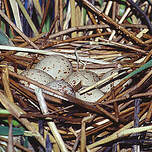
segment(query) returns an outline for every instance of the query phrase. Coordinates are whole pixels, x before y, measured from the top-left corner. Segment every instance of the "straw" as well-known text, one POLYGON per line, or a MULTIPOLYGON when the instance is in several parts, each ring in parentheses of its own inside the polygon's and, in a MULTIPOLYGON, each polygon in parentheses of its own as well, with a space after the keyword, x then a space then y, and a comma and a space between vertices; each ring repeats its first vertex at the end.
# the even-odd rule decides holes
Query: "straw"
POLYGON ((20 16, 18 5, 16 1, 17 0, 9 0, 9 2, 10 2, 13 13, 15 20, 16 26, 23 32, 21 21, 20 16))
POLYGON ((38 48, 34 43, 30 41, 28 37, 23 33, 21 33, 23 32, 19 30, 21 29, 18 29, 12 21, 0 10, 0 15, 8 22, 10 26, 12 26, 15 31, 21 35, 22 38, 23 36, 23 40, 24 39, 30 44, 32 45, 30 46, 34 46, 33 47, 38 49, 38 48))
MULTIPOLYGON (((118 24, 122 24, 125 19, 131 10, 131 9, 132 8, 128 7, 123 15, 119 21, 118 24)), ((109 36, 109 40, 112 40, 116 32, 117 31, 113 30, 110 37, 109 36)), ((135 3, 137 0, 134 0, 135 3)))
MULTIPOLYGON (((55 3, 55 17, 58 16, 59 12, 59 0, 56 0, 55 3)), ((55 25, 55 32, 56 34, 59 30, 58 27, 59 29, 58 24, 58 20, 55 25)))
POLYGON ((41 8, 39 1, 40 0, 33 0, 33 3, 35 8, 39 14, 42 19, 43 16, 41 8))
MULTIPOLYGON (((62 55, 68 58, 72 59, 76 59, 74 55, 64 54, 60 53, 56 53, 49 50, 44 50, 32 49, 19 47, 15 47, 2 45, 0 47, 1 50, 15 50, 19 52, 22 52, 35 53, 46 55, 56 55, 54 54, 58 55, 62 55)), ((110 63, 105 61, 93 59, 88 58, 84 57, 80 57, 79 56, 80 60, 90 62, 101 64, 110 64, 110 63)))
MULTIPOLYGON (((71 27, 75 27, 76 25, 76 17, 75 19, 76 13, 75 4, 75 0, 70 0, 71 14, 71 27)), ((77 33, 75 32, 72 33, 72 38, 77 36, 77 33)))
POLYGON ((29 24, 35 35, 39 34, 38 33, 38 31, 35 26, 29 15, 23 5, 21 1, 20 0, 16 0, 22 12, 27 20, 27 21, 29 24))
MULTIPOLYGON (((50 120, 49 116, 48 118, 45 119, 47 119, 48 123, 47 123, 49 127, 50 128, 52 133, 56 140, 58 145, 59 145, 61 151, 64 152, 68 152, 68 151, 65 145, 61 136, 58 131, 56 126, 54 122, 50 121, 48 121, 49 120, 50 120)), ((35 93, 37 97, 41 110, 44 115, 48 114, 48 109, 46 103, 46 102, 43 96, 42 91, 40 88, 36 88, 35 91, 35 93)))
POLYGON ((3 106, 15 117, 29 130, 33 132, 36 132, 37 134, 36 138, 40 143, 43 147, 45 147, 45 143, 43 137, 39 134, 40 133, 36 131, 36 128, 31 125, 31 121, 30 123, 27 119, 23 118, 20 118, 20 115, 24 113, 25 113, 22 109, 15 104, 9 101, 6 96, 2 93, 0 91, 0 101, 3 106))
POLYGON ((104 79, 99 81, 93 85, 86 88, 80 91, 79 93, 82 94, 92 89, 93 89, 102 84, 108 80, 109 80, 114 77, 118 75, 118 72, 114 73, 108 77, 104 79))
POLYGON ((152 130, 152 126, 144 126, 146 127, 142 127, 127 129, 122 131, 118 133, 118 137, 122 137, 127 136, 131 134, 143 132, 150 130, 152 130))
MULTIPOLYGON (((89 145, 88 148, 91 149, 99 145, 105 144, 114 140, 118 139, 121 135, 125 135, 125 133, 123 131, 133 126, 134 122, 135 121, 132 121, 126 125, 111 135, 107 137, 105 137, 105 138, 94 143, 89 145)), ((140 118, 140 120, 141 122, 144 118, 145 120, 146 114, 146 113, 140 118)), ((131 130, 132 131, 128 130, 130 131, 127 131, 127 134, 134 131, 131 130)), ((148 129, 147 126, 146 129, 148 129)), ((137 130, 136 131, 137 133, 137 130)))

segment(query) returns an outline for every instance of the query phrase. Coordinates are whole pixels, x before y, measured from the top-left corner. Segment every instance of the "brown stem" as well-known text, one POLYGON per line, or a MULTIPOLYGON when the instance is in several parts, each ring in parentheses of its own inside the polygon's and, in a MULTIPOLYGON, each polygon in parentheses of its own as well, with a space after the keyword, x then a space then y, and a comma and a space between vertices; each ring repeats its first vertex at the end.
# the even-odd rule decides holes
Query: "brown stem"
POLYGON ((88 0, 81 0, 81 2, 85 5, 100 17, 108 23, 113 25, 113 27, 114 25, 116 29, 121 31, 122 32, 128 37, 130 38, 135 42, 140 45, 145 46, 147 45, 142 41, 142 40, 138 38, 126 29, 122 27, 122 26, 118 24, 114 21, 108 16, 103 13, 89 2, 88 0))
POLYGON ((39 33, 41 33, 45 22, 48 11, 50 4, 50 0, 47 0, 46 5, 46 6, 43 16, 40 26, 39 31, 39 33))

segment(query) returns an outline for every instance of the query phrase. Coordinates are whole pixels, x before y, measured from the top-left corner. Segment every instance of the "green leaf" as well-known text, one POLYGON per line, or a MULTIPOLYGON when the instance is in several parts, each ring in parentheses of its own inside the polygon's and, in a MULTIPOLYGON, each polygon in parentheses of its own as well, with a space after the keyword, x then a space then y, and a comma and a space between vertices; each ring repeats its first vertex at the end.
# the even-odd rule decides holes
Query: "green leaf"
MULTIPOLYGON (((124 15, 122 14, 124 14, 126 9, 126 5, 122 4, 120 4, 119 15, 122 16, 124 15)), ((132 23, 132 22, 131 18, 127 18, 127 20, 131 25, 132 23)), ((121 0, 122 2, 126 2, 126 0, 121 0)))
POLYGON ((4 45, 13 46, 13 43, 5 33, 0 29, 0 45, 4 45))
MULTIPOLYGON (((24 129, 22 128, 17 128, 13 127, 12 132, 13 136, 22 135, 24 135, 24 129)), ((9 128, 10 127, 4 126, 0 126, 0 135, 3 136, 8 136, 9 128)))
POLYGON ((85 26, 86 23, 86 17, 87 13, 85 8, 83 8, 82 12, 83 10, 83 22, 85 26))
MULTIPOLYGON (((123 16, 124 13, 126 8, 126 5, 122 4, 120 4, 119 15, 122 16, 123 16)), ((127 0, 122 0, 120 1, 125 2, 127 0)))
MULTIPOLYGON (((15 127, 20 126, 21 126, 19 122, 15 120, 12 121, 13 126, 17 126, 15 127)), ((8 123, 8 120, 2 120, 7 123, 8 123)))
POLYGON ((127 20, 130 24, 134 24, 133 23, 131 18, 127 18, 127 20))
POLYGON ((0 107, 0 114, 10 114, 10 112, 9 112, 5 109, 1 109, 0 107))
POLYGON ((100 7, 102 7, 103 3, 103 0, 99 0, 100 7))
POLYGON ((135 70, 123 78, 125 79, 129 78, 139 73, 148 68, 152 66, 152 60, 149 61, 143 65, 139 68, 135 70))

